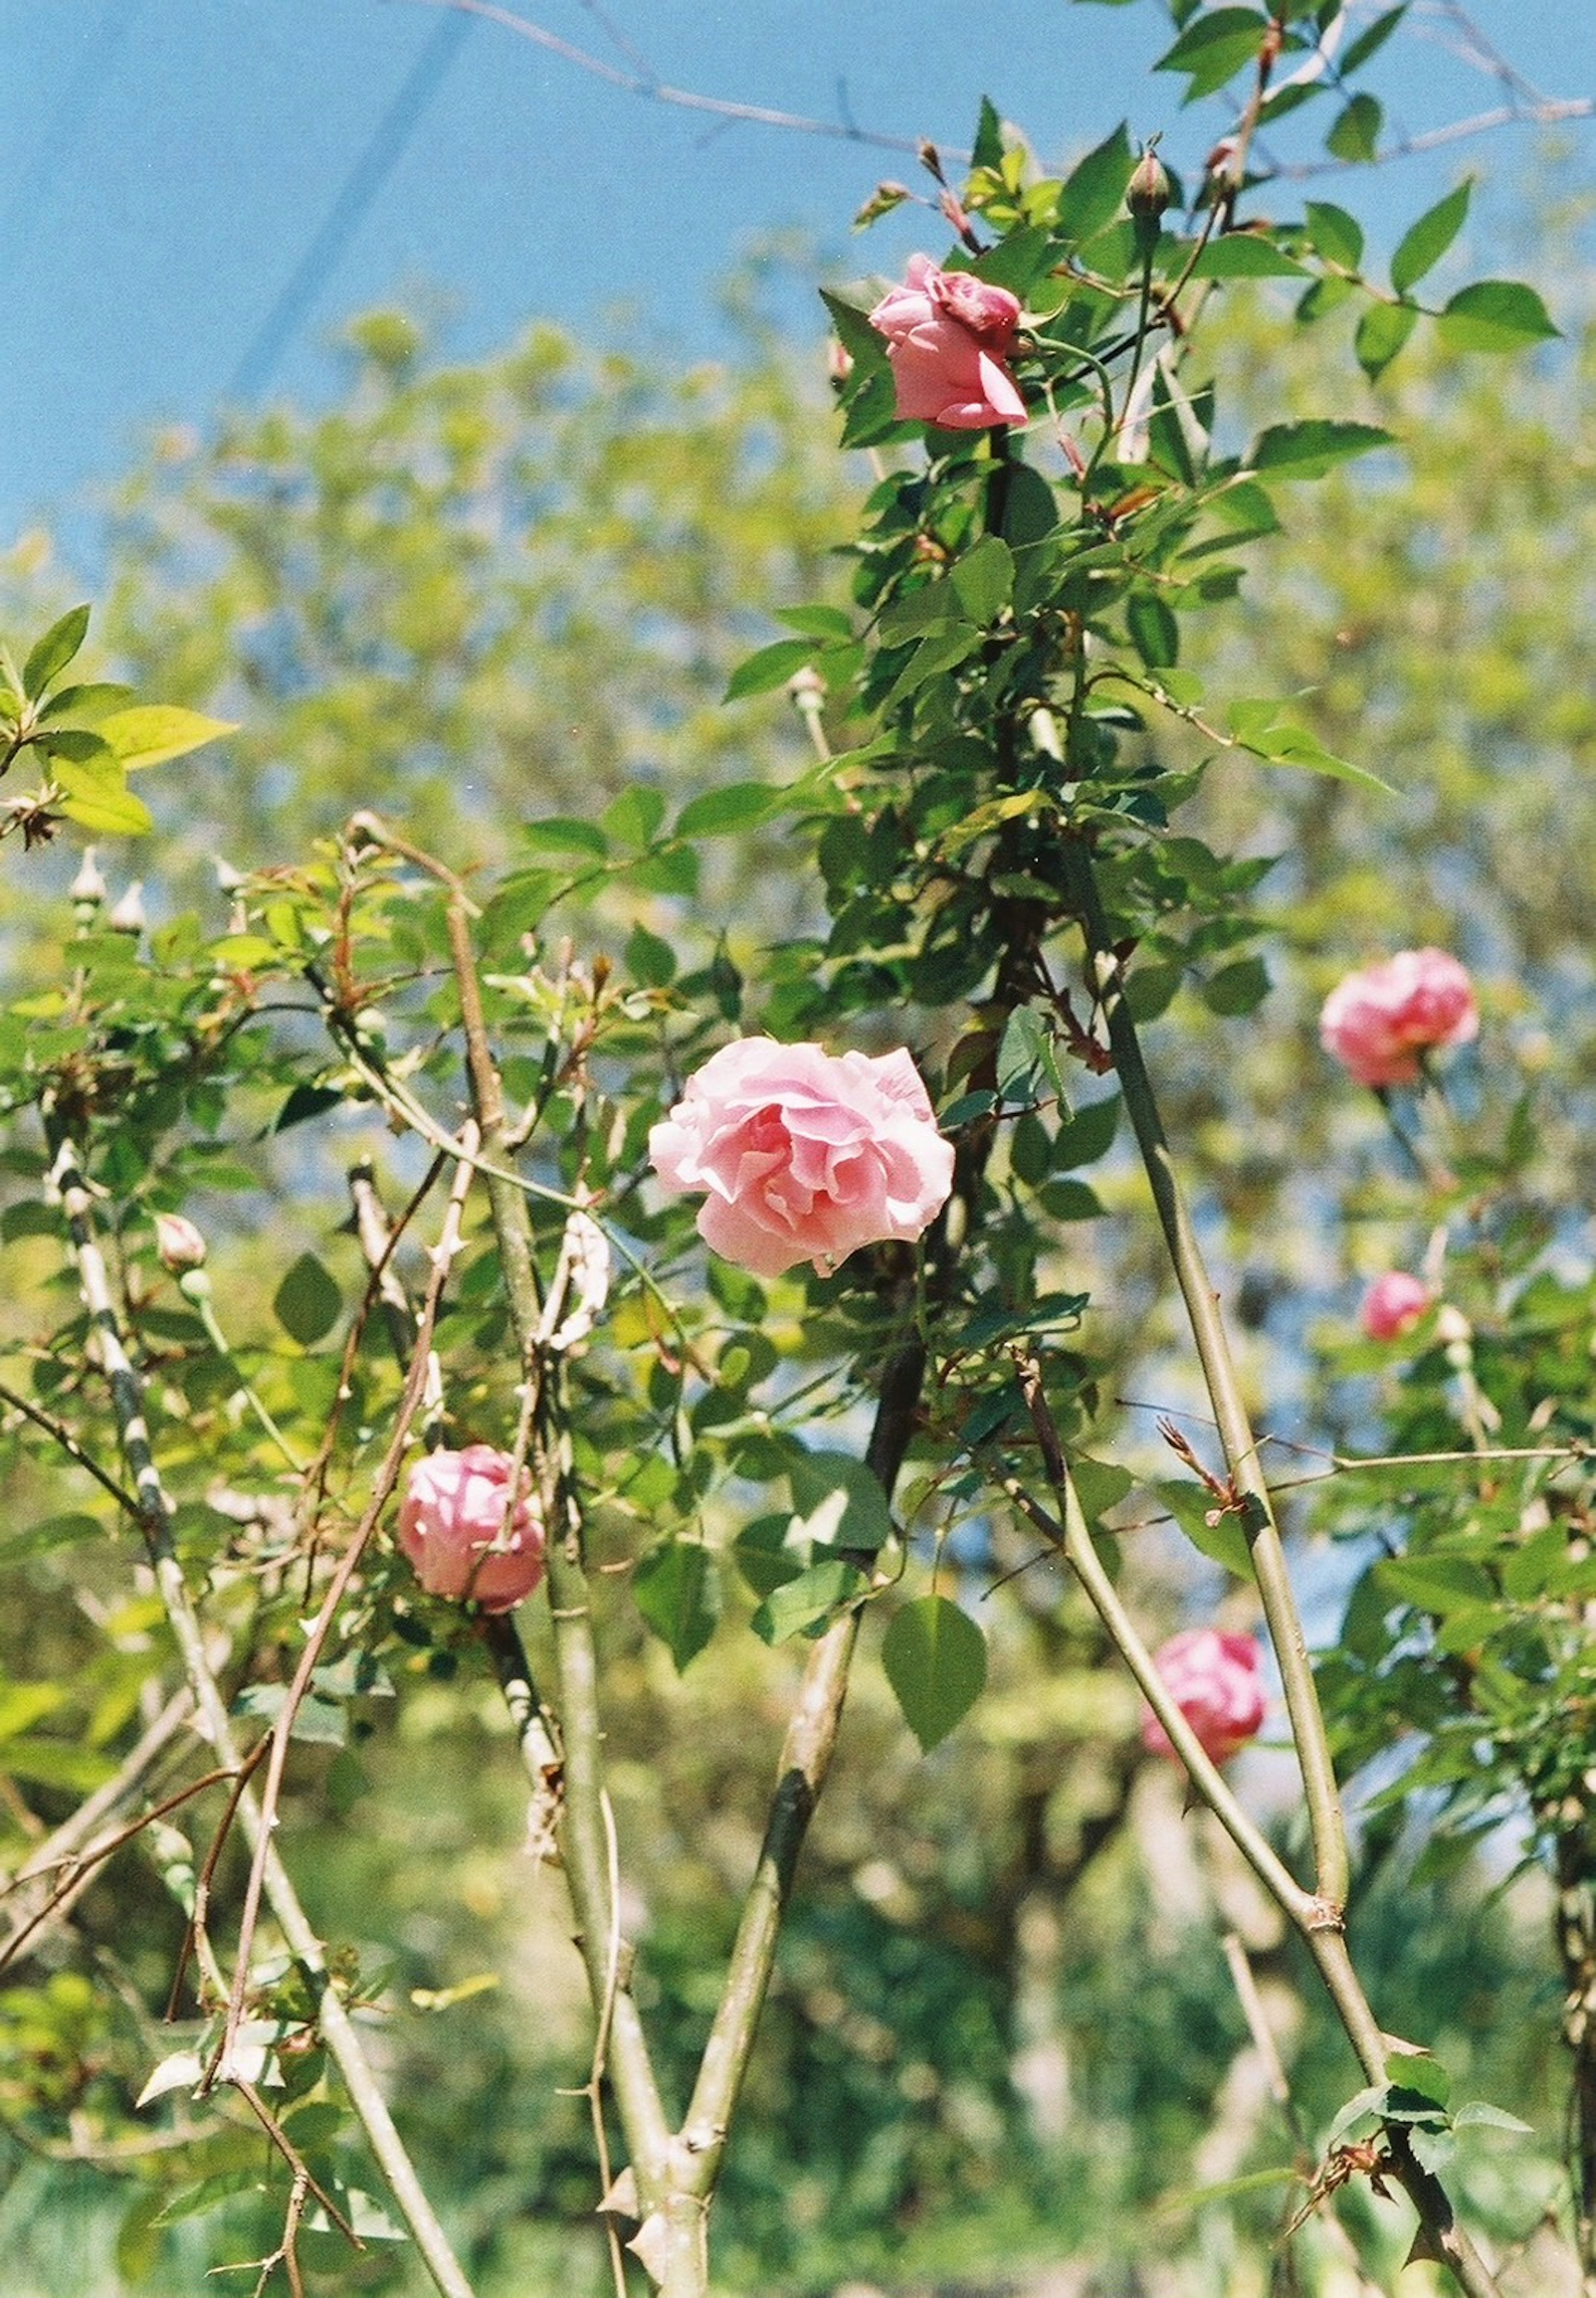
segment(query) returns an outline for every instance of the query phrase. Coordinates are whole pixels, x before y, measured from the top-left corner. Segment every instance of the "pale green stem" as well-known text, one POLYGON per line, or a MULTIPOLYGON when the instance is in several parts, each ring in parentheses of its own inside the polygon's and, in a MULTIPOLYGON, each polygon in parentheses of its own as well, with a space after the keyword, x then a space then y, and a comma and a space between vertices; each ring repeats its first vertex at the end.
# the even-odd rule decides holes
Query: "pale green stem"
POLYGON ((1189 1321, 1226 1460, 1241 1507, 1239 1514, 1281 1675, 1302 1780, 1314 1854, 1316 1897, 1339 1912, 1345 1905, 1351 1875, 1344 1816, 1302 1627, 1272 1505, 1215 1292, 1178 1179, 1133 1018, 1125 999, 1121 965, 1112 946, 1091 868, 1083 848, 1076 847, 1071 874, 1087 946, 1092 987, 1104 1015, 1119 1079, 1189 1321))
POLYGON ((204 1270, 193 1270, 180 1283, 180 1290, 195 1310, 213 1348, 239 1381, 238 1392, 290 1468, 302 1478, 306 1465, 300 1459, 238 1362, 233 1350, 219 1325, 213 1310, 204 1270))

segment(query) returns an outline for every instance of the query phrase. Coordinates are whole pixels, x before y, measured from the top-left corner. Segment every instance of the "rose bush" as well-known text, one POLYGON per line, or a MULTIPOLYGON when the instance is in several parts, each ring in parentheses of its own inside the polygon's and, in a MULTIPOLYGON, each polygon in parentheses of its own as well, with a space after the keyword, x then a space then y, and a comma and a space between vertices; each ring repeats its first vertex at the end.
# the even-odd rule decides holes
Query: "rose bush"
POLYGON ((1399 1338, 1422 1318, 1430 1306, 1429 1290, 1420 1279, 1404 1271, 1394 1270, 1384 1273, 1369 1285, 1359 1313, 1363 1332, 1369 1339, 1385 1342, 1399 1338))
POLYGON ((688 1082, 683 1097, 649 1133, 649 1157, 663 1185, 673 1194, 707 1193, 696 1224, 703 1239, 717 1253, 758 1276, 776 1276, 808 1259, 823 1275, 864 1244, 918 1238, 947 1201, 953 1178, 954 1150, 939 1132, 927 1092, 906 1049, 874 1058, 853 1050, 835 1057, 813 1043, 787 1046, 757 1037, 737 1041, 715 1054, 688 1082))
MULTIPOLYGON (((1169 1639, 1154 1655, 1155 1666, 1206 1753, 1216 1765, 1230 1759, 1261 1727, 1269 1707, 1262 1678, 1262 1654, 1258 1642, 1249 1636, 1203 1628, 1184 1631, 1169 1639)), ((1174 1757, 1174 1747, 1150 1707, 1144 1709, 1140 1729, 1144 1744, 1152 1752, 1174 1757)))
POLYGON ((1408 951, 1347 975, 1331 992, 1321 1011, 1319 1030, 1322 1046, 1360 1082, 1376 1088, 1412 1082, 1419 1076, 1421 1054, 1430 1048, 1468 1043, 1478 1033, 1479 1017, 1468 973, 1457 958, 1435 947, 1408 951))
POLYGON ((544 1533, 530 1494, 524 1491, 510 1507, 511 1459, 493 1447, 476 1443, 459 1451, 437 1449, 416 1461, 410 1471, 399 1519, 399 1541, 423 1586, 433 1594, 456 1600, 470 1598, 492 1613, 509 1610, 538 1587, 544 1571, 544 1533))
POLYGON ((890 290, 869 313, 870 325, 887 339, 898 415, 905 419, 930 421, 947 429, 980 429, 1027 421, 1026 404, 1005 362, 1013 346, 1021 308, 1015 295, 965 273, 942 270, 922 253, 909 258, 906 284, 890 290))

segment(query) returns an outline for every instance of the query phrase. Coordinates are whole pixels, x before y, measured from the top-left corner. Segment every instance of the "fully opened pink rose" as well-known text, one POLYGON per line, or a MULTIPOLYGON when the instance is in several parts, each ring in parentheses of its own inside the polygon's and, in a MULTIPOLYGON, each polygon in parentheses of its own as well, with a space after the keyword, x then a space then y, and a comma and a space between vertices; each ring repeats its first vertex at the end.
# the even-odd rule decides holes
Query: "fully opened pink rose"
POLYGON ((697 1228, 707 1244, 721 1256, 758 1276, 775 1276, 808 1259, 823 1275, 866 1244, 917 1238, 945 1203, 952 1184, 955 1151, 938 1131, 928 1095, 906 1050, 875 1058, 853 1051, 834 1057, 815 1044, 785 1045, 757 1037, 724 1046, 689 1079, 683 1097, 649 1133, 649 1155, 659 1179, 672 1194, 705 1193, 697 1228))
POLYGON ((1388 1271, 1373 1280, 1364 1294, 1360 1314, 1363 1332, 1371 1340, 1385 1342, 1399 1338, 1424 1318, 1430 1305, 1429 1290, 1420 1279, 1404 1271, 1388 1271))
MULTIPOLYGON (((1265 1720, 1268 1703, 1262 1678, 1262 1653, 1253 1637, 1203 1628, 1180 1632, 1165 1642, 1154 1656, 1154 1666, 1207 1755, 1216 1764, 1223 1764, 1257 1733, 1265 1720)), ((1141 1727, 1143 1744, 1152 1752, 1173 1757, 1176 1750, 1150 1707, 1144 1707, 1141 1727)))
POLYGON ((1466 1044, 1478 1034, 1479 1016, 1468 971, 1456 958, 1435 947, 1405 952, 1346 976, 1326 999, 1319 1022, 1320 1043, 1359 1081, 1375 1088, 1413 1082, 1420 1073, 1419 1054, 1429 1048, 1466 1044))
POLYGON ((525 1490, 509 1509, 511 1461, 507 1454, 480 1443, 460 1451, 437 1450, 418 1459, 410 1469, 399 1520, 399 1541, 423 1585, 430 1593, 454 1600, 473 1599, 488 1613, 504 1612, 518 1603, 539 1584, 544 1571, 544 1533, 532 1499, 525 1490))
POLYGON ((887 339, 899 417, 929 421, 951 429, 980 429, 1027 420, 1026 404, 1005 362, 1013 347, 1021 306, 1012 293, 965 273, 943 271, 921 253, 908 260, 906 285, 890 290, 869 314, 870 324, 887 339))

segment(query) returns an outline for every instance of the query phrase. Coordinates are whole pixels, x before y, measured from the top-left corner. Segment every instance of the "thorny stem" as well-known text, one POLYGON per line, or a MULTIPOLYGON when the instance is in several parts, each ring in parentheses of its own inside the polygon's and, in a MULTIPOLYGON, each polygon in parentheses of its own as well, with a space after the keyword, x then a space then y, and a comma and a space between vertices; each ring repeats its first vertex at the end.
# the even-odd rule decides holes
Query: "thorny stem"
MULTIPOLYGON (((1048 1416, 1034 1359, 1020 1365, 1021 1384, 1038 1438, 1048 1476, 1063 1510, 1062 1526, 1039 1508, 1015 1478, 1006 1479, 1004 1489, 1033 1523, 1061 1547, 1202 1796, 1302 1937, 1316 1963, 1367 2079, 1372 2085, 1384 2085, 1391 2044, 1382 2033, 1350 1959, 1338 1909, 1302 1890, 1237 1803, 1163 1684, 1096 1551, 1055 1428, 1048 1416)), ((1468 2298, 1501 2298, 1494 2279, 1460 2226, 1442 2183, 1416 2160, 1402 2125, 1387 2125, 1385 2135, 1393 2177, 1402 2186, 1419 2218, 1431 2255, 1449 2265, 1468 2298)))
MULTIPOLYGON (((416 1356, 409 1370, 386 1451, 375 1477, 367 1506, 330 1579, 269 1735, 271 1745, 261 1799, 269 1827, 274 1823, 295 1715, 310 1687, 313 1673, 351 1579, 396 1484, 416 1414, 422 1401, 431 1337, 448 1272, 459 1248, 461 1219, 471 1180, 470 1169, 462 1163, 451 1188, 421 1318, 416 1356)), ((270 1835, 263 1835, 255 1845, 241 1919, 236 1964, 219 2070, 227 2078, 245 2008, 252 1936, 265 1877, 270 1835)))
MULTIPOLYGON (((171 1544, 171 1508, 152 1452, 141 1384, 128 1357, 120 1318, 94 1225, 92 1202, 77 1150, 57 1107, 47 1102, 43 1112, 52 1161, 52 1178, 65 1216, 84 1298, 136 1499, 136 1517, 169 1622, 198 1707, 200 1722, 223 1767, 236 1772, 242 1762, 227 1706, 205 1650, 203 1634, 171 1544)), ((324 1951, 270 1839, 254 1797, 240 1798, 239 1814, 251 1846, 262 1848, 265 1894, 285 1940, 307 1978, 316 2000, 318 2025, 367 2138, 442 2298, 472 2298, 471 2288, 415 2171, 368 2061, 358 2031, 327 1970, 324 1951)))
MULTIPOLYGON (((1086 847, 1078 841, 1068 848, 1067 870, 1086 943, 1092 988, 1104 1013, 1118 1076, 1182 1296, 1241 1514, 1263 1609, 1280 1670, 1304 1792, 1316 1864, 1312 1920, 1303 1922, 1300 1886, 1280 1903, 1303 1936, 1369 2081, 1384 2084, 1388 2047, 1353 1968, 1341 1924, 1351 1878, 1345 1827, 1325 1727, 1277 1521, 1215 1292, 1180 1189, 1133 1017, 1125 998, 1123 967, 1111 939, 1086 847)), ((1417 2161, 1403 2127, 1385 2129, 1393 2172, 1416 2210, 1433 2254, 1450 2267, 1468 2298, 1500 2298, 1493 2277, 1460 2225, 1441 2182, 1417 2161)))
POLYGON ((1315 1860, 1315 1895, 1339 1914, 1346 1903, 1350 1873, 1344 1816, 1303 1633, 1254 1433, 1251 1427, 1219 1304, 1178 1182, 1135 1023, 1125 999, 1122 964, 1112 943, 1086 848, 1076 843, 1068 849, 1071 887, 1086 938, 1092 988, 1104 1013, 1121 1088, 1186 1308, 1230 1476, 1242 1504, 1241 1518, 1271 1638, 1274 1643, 1302 1776, 1315 1860))
MULTIPOLYGON (((481 1166, 498 1243, 507 1299, 524 1375, 534 1401, 539 1497, 548 1542, 548 1585, 564 1747, 564 1806, 561 1828, 566 1880, 594 2005, 612 1996, 609 1944, 612 1919, 603 1811, 602 1730, 598 1704, 598 1671, 579 1516, 562 1451, 558 1396, 550 1391, 531 1219, 523 1186, 500 1166, 505 1120, 501 1087, 486 1033, 463 893, 450 885, 447 920, 467 1046, 467 1070, 482 1147, 481 1166)), ((630 1951, 623 1941, 612 2001, 609 2045, 616 2095, 644 2205, 666 2191, 669 2129, 629 1980, 630 1951)))

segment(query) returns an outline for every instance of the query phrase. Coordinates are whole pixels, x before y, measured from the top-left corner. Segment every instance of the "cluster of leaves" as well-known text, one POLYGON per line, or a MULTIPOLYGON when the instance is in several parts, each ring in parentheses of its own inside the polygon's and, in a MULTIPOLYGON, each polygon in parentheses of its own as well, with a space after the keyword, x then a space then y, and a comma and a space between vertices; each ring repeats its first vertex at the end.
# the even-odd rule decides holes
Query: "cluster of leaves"
POLYGON ((86 604, 67 611, 31 646, 20 669, 10 652, 0 645, 0 776, 22 762, 38 768, 37 786, 7 799, 0 836, 21 831, 26 847, 47 840, 62 820, 71 821, 98 836, 137 834, 153 827, 149 811, 127 786, 129 773, 187 755, 235 728, 184 707, 136 703, 132 688, 112 682, 60 683, 78 656, 87 632, 91 610, 86 604))

